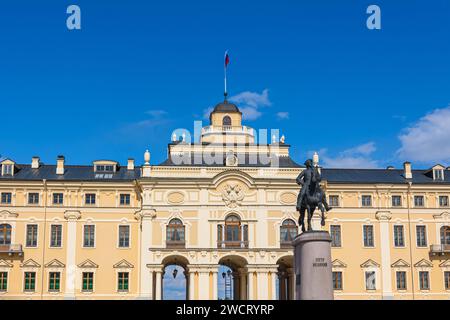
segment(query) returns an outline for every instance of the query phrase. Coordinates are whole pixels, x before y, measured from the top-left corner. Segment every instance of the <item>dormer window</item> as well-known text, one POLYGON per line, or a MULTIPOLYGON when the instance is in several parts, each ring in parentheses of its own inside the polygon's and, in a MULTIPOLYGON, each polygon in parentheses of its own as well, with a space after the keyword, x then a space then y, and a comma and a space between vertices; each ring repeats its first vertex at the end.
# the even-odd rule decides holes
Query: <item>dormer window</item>
POLYGON ((118 163, 114 161, 108 160, 98 160, 93 162, 94 166, 94 171, 97 173, 115 173, 118 169, 118 163))
POLYGON ((2 159, 4 160, 0 162, 1 168, 1 175, 4 176, 13 176, 14 174, 15 162, 9 159, 2 159))
POLYGON ((434 169, 433 172, 433 178, 434 180, 438 180, 443 181, 444 179, 444 170, 442 169, 434 169))

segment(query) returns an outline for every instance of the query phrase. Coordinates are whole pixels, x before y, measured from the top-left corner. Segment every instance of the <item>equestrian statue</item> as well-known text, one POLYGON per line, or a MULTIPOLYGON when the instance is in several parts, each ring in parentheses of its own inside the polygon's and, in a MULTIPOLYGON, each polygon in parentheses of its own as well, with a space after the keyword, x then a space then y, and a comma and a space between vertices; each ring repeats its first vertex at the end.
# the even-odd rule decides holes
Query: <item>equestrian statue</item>
POLYGON ((303 164, 307 167, 300 173, 296 179, 297 184, 302 186, 299 194, 297 198, 297 203, 296 208, 300 215, 299 218, 299 224, 301 227, 303 232, 306 232, 304 220, 306 211, 308 213, 307 222, 307 230, 312 231, 311 220, 317 206, 321 211, 321 225, 325 226, 325 211, 328 211, 332 209, 328 204, 326 200, 326 196, 320 185, 321 179, 321 175, 317 167, 313 165, 313 161, 309 159, 303 164))

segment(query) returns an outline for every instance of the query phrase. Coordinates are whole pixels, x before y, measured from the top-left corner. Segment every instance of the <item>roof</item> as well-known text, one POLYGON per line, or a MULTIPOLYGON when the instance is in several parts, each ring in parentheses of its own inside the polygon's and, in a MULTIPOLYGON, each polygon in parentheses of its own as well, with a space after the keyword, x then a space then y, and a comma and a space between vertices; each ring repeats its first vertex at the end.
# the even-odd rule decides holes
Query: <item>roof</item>
POLYGON ((128 170, 127 167, 121 167, 115 172, 94 172, 94 166, 88 166, 66 165, 64 167, 65 170, 63 175, 56 175, 56 165, 42 165, 37 169, 32 169, 30 165, 16 165, 16 170, 13 176, 0 176, 0 181, 5 180, 24 180, 37 181, 45 179, 50 180, 86 181, 131 181, 140 178, 140 169, 136 167, 134 170, 128 170))
POLYGON ((411 182, 415 184, 450 184, 450 172, 446 172, 444 181, 433 180, 433 176, 429 174, 430 170, 412 170, 412 179, 406 179, 403 175, 403 170, 395 169, 330 169, 322 168, 322 179, 335 183, 359 183, 363 184, 372 183, 370 184, 377 183, 398 184, 411 182))
MULTIPOLYGON (((226 160, 227 154, 224 155, 214 163, 209 163, 211 162, 205 160, 201 153, 191 153, 187 160, 182 163, 180 158, 180 163, 176 162, 170 157, 163 162, 157 166, 178 166, 176 165, 185 166, 196 166, 217 167, 221 167, 226 165, 226 160)), ((260 157, 252 158, 249 157, 249 154, 237 154, 238 162, 237 167, 271 167, 271 163, 260 157)), ((298 164, 293 160, 289 157, 277 157, 278 163, 275 167, 286 168, 303 168, 304 166, 298 164)), ((213 155, 213 160, 215 160, 213 155)))
POLYGON ((236 112, 240 113, 240 111, 238 107, 236 105, 229 102, 225 99, 224 102, 222 102, 216 105, 214 108, 213 112, 236 112))

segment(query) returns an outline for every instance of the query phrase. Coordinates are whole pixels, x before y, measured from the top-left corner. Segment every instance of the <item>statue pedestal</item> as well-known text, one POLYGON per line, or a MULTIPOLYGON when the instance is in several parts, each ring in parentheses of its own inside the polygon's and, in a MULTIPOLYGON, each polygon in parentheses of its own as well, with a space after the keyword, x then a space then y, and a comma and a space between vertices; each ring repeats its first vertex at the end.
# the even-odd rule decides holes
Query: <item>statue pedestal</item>
POLYGON ((294 264, 296 279, 296 300, 334 300, 333 292, 331 254, 331 237, 327 231, 309 231, 301 234, 293 240, 294 252, 294 264))

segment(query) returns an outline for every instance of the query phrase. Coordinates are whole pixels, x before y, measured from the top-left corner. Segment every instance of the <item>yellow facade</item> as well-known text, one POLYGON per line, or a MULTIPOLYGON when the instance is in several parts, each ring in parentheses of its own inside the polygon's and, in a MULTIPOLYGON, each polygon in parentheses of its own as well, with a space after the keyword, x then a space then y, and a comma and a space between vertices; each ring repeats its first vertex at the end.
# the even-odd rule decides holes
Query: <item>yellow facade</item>
MULTIPOLYGON (((146 152, 143 166, 135 166, 131 159, 124 168, 114 161, 95 161, 92 166, 69 166, 61 156, 55 165, 43 165, 34 157, 31 165, 17 164, 9 159, 1 159, 2 173, 0 184, 0 299, 161 299, 163 295, 163 278, 166 265, 179 265, 185 269, 187 299, 218 299, 219 265, 227 265, 233 272, 233 297, 237 299, 292 299, 294 294, 293 251, 286 237, 286 230, 298 230, 295 206, 299 187, 294 180, 303 168, 290 161, 288 144, 278 140, 265 145, 254 145, 254 133, 241 125, 241 113, 225 102, 211 114, 211 123, 217 130, 205 129, 202 134, 203 144, 191 144, 173 140, 169 147, 169 154, 202 153, 208 149, 221 150, 226 158, 219 164, 185 162, 177 165, 170 160, 156 166, 149 163, 150 155, 146 152), (247 164, 238 154, 268 153, 275 157, 268 163, 247 164), (286 229, 287 222, 294 221, 294 229, 286 229), (230 115, 231 125, 224 118, 230 115), (234 142, 224 147, 222 142, 234 142)), ((326 225, 321 228, 319 215, 312 217, 315 229, 340 230, 332 249, 333 271, 342 275, 336 283, 335 299, 450 299, 450 254, 447 239, 450 226, 448 199, 450 195, 450 170, 439 166, 419 171, 410 169, 410 164, 406 162, 404 168, 353 172, 355 180, 338 178, 343 171, 322 169, 323 185, 333 208, 327 215, 326 225), (435 170, 441 170, 446 177, 438 182, 435 178, 435 170), (405 288, 399 288, 398 280, 404 280, 405 288), (380 178, 373 182, 373 175, 380 178)))

